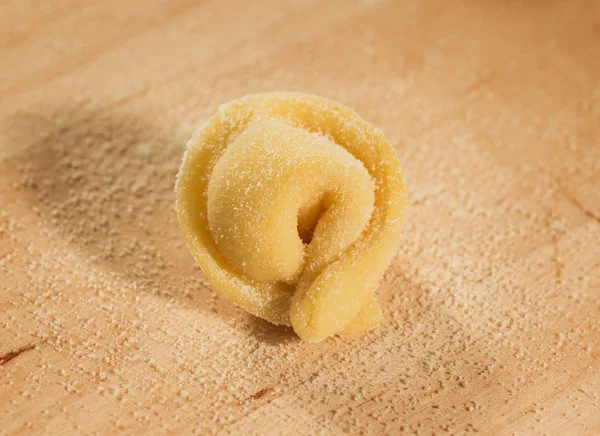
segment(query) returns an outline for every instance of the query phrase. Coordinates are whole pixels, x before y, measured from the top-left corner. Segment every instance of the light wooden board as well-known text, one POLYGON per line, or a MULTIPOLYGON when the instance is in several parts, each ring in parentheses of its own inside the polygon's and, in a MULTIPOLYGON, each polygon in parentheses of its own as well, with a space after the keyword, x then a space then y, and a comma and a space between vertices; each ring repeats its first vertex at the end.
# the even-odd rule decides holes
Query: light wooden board
POLYGON ((0 3, 0 434, 192 434, 334 434, 463 433, 477 430, 486 434, 600 434, 600 4, 597 0, 532 1, 500 0, 425 1, 269 0, 152 1, 11 0, 0 3), (182 243, 173 208, 173 184, 185 140, 222 103, 251 92, 293 90, 319 94, 351 106, 388 135, 406 171, 411 196, 400 248, 379 290, 386 321, 380 329, 356 340, 333 339, 317 344, 302 343, 290 332, 249 316, 214 293, 182 243))

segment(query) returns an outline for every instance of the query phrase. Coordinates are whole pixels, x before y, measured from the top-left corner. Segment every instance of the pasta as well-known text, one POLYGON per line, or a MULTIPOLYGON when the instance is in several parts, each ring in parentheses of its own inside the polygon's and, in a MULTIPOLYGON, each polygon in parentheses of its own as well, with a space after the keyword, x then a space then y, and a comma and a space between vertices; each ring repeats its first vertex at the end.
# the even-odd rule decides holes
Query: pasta
POLYGON ((231 301, 253 314, 275 324, 290 325, 303 340, 318 341, 336 334, 347 335, 360 333, 376 327, 382 320, 381 309, 374 296, 375 290, 395 251, 403 221, 406 190, 400 166, 394 151, 382 133, 345 106, 316 96, 293 93, 269 93, 248 96, 224 105, 201 127, 188 144, 176 183, 176 209, 185 240, 196 261, 216 289, 231 301))

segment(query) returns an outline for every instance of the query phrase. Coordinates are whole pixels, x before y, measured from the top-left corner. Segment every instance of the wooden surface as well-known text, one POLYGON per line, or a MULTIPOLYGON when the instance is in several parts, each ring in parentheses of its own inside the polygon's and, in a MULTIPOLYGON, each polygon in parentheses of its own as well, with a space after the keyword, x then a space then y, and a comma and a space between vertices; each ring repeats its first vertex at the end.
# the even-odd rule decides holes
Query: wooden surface
POLYGON ((335 434, 462 433, 477 430, 486 434, 599 434, 600 426, 600 2, 491 0, 433 1, 262 0, 154 1, 8 1, 0 3, 0 434, 148 434, 335 434), (388 134, 405 168, 410 191, 408 217, 399 251, 379 290, 386 321, 379 330, 356 340, 331 339, 316 345, 300 342, 293 333, 249 316, 215 294, 183 245, 173 208, 173 184, 185 140, 222 103, 248 93, 272 90, 294 90, 315 93, 349 105, 388 134))

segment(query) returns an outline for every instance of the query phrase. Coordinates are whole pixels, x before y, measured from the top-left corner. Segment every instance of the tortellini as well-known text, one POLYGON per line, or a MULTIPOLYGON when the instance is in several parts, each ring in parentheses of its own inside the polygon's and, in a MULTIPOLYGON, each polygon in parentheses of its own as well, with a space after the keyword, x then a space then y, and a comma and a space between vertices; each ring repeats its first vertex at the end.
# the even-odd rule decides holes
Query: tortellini
POLYGON ((382 314, 374 292, 396 249, 403 221, 406 189, 398 159, 383 133, 345 106, 316 96, 293 93, 268 93, 248 96, 224 105, 200 129, 189 142, 176 183, 176 208, 186 242, 196 261, 216 289, 234 303, 255 315, 276 324, 290 325, 303 340, 318 341, 333 335, 357 334, 373 328, 381 322, 382 314))

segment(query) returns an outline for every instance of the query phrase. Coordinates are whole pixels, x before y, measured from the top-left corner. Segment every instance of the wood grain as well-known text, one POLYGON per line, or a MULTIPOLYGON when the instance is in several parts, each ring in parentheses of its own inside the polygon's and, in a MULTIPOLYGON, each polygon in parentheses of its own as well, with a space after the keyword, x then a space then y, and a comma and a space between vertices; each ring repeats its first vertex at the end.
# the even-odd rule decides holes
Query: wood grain
POLYGON ((0 434, 335 434, 462 433, 477 431, 487 434, 599 434, 600 421, 600 3, 594 0, 552 1, 480 0, 433 1, 347 0, 168 1, 140 2, 62 0, 33 2, 5 1, 0 9, 0 434), (381 329, 355 340, 332 339, 318 344, 301 343, 291 332, 249 316, 217 295, 193 262, 181 239, 173 207, 173 183, 186 139, 220 104, 247 93, 290 89, 318 94, 351 106, 386 133, 405 167, 410 193, 408 217, 399 250, 378 291, 387 318, 381 329))

